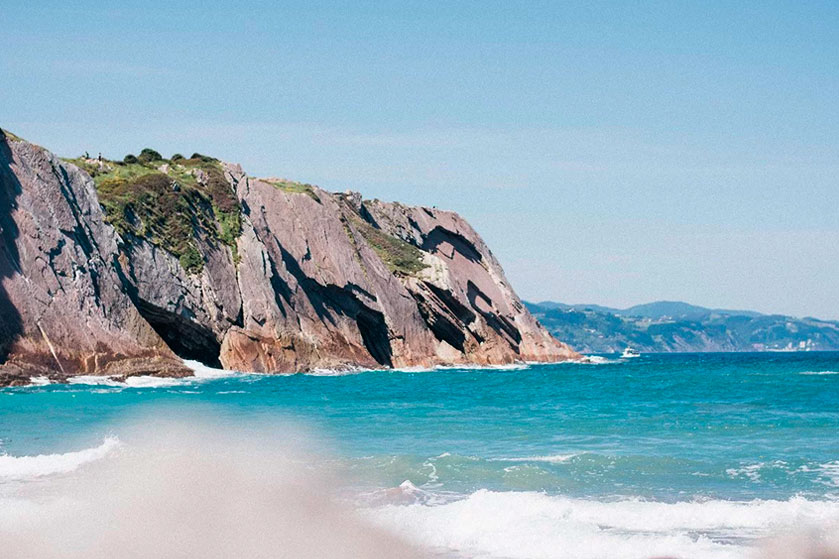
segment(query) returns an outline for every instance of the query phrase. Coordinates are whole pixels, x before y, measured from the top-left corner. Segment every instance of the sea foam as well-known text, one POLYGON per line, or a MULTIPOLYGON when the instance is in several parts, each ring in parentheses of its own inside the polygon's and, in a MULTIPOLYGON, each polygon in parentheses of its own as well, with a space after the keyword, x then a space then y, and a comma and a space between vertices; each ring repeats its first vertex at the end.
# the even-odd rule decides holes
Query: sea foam
POLYGON ((121 445, 117 437, 108 437, 98 446, 82 450, 60 454, 49 454, 33 456, 22 456, 0 455, 0 480, 23 480, 71 472, 83 465, 104 458, 121 445))
POLYGON ((441 550, 457 550, 465 557, 490 557, 542 559, 561 557, 572 559, 615 557, 639 559, 660 556, 722 559, 749 557, 761 539, 778 531, 805 526, 836 527, 839 523, 839 503, 795 498, 785 501, 760 501, 738 502, 717 500, 668 503, 633 499, 606 501, 579 499, 528 492, 495 492, 480 490, 461 500, 437 506, 420 504, 383 506, 370 509, 369 514, 377 523, 412 541, 441 550))
POLYGON ((209 367, 197 361, 191 360, 183 360, 184 365, 193 371, 193 375, 186 377, 162 377, 143 375, 127 377, 124 381, 120 381, 110 376, 94 375, 80 375, 69 378, 67 383, 92 386, 105 386, 115 388, 164 388, 186 386, 197 382, 250 375, 246 373, 209 367))
POLYGON ((560 463, 564 463, 580 455, 582 453, 570 453, 568 454, 562 454, 538 456, 515 457, 503 458, 495 458, 489 459, 489 461, 508 462, 540 462, 557 464, 560 463))

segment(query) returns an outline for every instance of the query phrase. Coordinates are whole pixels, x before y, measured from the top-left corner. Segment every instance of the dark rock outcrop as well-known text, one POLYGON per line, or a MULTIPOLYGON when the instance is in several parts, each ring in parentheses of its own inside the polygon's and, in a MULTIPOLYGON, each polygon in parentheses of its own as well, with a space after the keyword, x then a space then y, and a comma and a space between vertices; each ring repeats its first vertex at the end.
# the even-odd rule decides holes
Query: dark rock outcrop
POLYGON ((456 213, 367 200, 355 193, 332 194, 310 185, 249 177, 237 165, 223 164, 197 154, 192 160, 150 163, 131 172, 154 175, 143 183, 158 189, 144 198, 130 199, 132 184, 124 179, 125 165, 89 160, 75 161, 97 178, 44 150, 7 134, 0 142, 2 252, 0 258, 0 383, 6 384, 40 374, 56 377, 82 373, 183 375, 186 371, 174 355, 232 369, 261 372, 291 372, 316 368, 427 366, 464 363, 499 364, 520 360, 551 361, 577 357, 576 353, 550 336, 526 310, 505 279, 500 265, 475 231, 456 213), (175 207, 180 221, 166 220, 175 207))

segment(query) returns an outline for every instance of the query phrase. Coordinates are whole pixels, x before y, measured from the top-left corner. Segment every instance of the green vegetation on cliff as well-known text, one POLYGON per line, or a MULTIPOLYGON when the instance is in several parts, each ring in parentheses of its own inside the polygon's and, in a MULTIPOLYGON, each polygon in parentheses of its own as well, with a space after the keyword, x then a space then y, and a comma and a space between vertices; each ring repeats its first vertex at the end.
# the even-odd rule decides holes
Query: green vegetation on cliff
POLYGON ((285 180, 269 180, 268 182, 277 188, 285 192, 294 193, 305 194, 320 204, 321 200, 315 192, 314 188, 311 184, 285 180))
POLYGON ((423 253, 415 246, 399 238, 392 236, 360 219, 353 219, 353 224, 365 240, 374 250, 392 273, 407 275, 414 275, 428 266, 423 261, 423 253))
POLYGON ((196 240, 200 238, 230 246, 235 262, 239 262, 236 241, 241 232, 241 207, 223 173, 221 165, 217 160, 196 153, 189 159, 164 160, 155 150, 147 148, 142 150, 139 157, 127 156, 123 162, 82 158, 66 160, 83 169, 92 176, 108 222, 123 236, 131 234, 145 239, 177 256, 183 268, 192 274, 203 270, 204 260, 196 240))
POLYGON ((24 141, 23 139, 11 132, 7 130, 0 128, 0 137, 1 137, 5 136, 14 141, 24 141))

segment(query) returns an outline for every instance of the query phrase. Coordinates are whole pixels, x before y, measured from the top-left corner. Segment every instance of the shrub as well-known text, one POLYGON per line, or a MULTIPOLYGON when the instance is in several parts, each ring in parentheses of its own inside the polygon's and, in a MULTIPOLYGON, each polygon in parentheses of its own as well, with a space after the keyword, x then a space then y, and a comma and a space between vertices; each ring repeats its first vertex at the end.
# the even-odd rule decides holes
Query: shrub
POLYGON ((205 264, 195 241, 225 244, 232 250, 234 262, 238 264, 237 241, 242 229, 241 207, 217 160, 207 162, 197 159, 179 159, 177 165, 172 165, 162 171, 141 163, 121 163, 109 168, 94 178, 100 201, 105 211, 107 221, 120 233, 141 237, 173 254, 188 273, 199 273, 205 264), (200 168, 206 180, 196 178, 203 175, 195 170, 200 168))
POLYGON ((159 161, 163 159, 160 153, 150 148, 144 148, 140 153, 140 154, 137 158, 138 162, 145 164, 154 161, 159 161))
POLYGON ((138 163, 138 158, 132 154, 129 154, 124 157, 123 162, 127 164, 134 164, 138 163))
POLYGON ((193 153, 190 159, 197 160, 208 163, 218 161, 215 158, 197 153, 193 153))
POLYGON ((184 156, 182 154, 178 153, 174 154, 173 154, 170 159, 174 162, 176 161, 183 160, 184 158, 184 156))
POLYGON ((208 167, 204 169, 207 174, 207 191, 214 204, 224 212, 230 212, 237 208, 238 204, 238 200, 234 194, 231 187, 220 170, 212 167, 208 167))
POLYGON ((182 267, 189 273, 197 273, 201 271, 204 263, 203 258, 196 248, 194 246, 190 245, 180 257, 179 261, 182 267))

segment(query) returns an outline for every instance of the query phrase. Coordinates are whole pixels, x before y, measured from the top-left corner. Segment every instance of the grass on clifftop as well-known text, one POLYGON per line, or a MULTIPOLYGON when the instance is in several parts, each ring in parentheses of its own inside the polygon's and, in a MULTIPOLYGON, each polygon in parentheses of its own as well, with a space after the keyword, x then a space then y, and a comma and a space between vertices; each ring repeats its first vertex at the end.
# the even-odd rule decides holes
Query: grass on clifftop
POLYGON ((0 128, 0 136, 3 136, 8 138, 14 141, 24 141, 23 139, 8 130, 0 128))
POLYGON ((390 235, 360 219, 353 219, 353 223, 365 240, 374 250, 392 273, 411 276, 428 267, 423 261, 423 253, 418 248, 403 240, 390 235))
POLYGON ((132 234, 145 239, 175 255, 188 273, 198 273, 203 269, 204 259, 198 248, 198 236, 229 246, 233 252, 234 262, 239 262, 236 241, 241 232, 242 221, 240 204, 224 176, 220 163, 211 158, 195 153, 191 159, 179 158, 172 160, 160 159, 157 152, 146 148, 139 157, 129 156, 122 162, 81 158, 66 160, 82 168, 94 178, 100 202, 104 208, 106 219, 121 235, 132 234))
POLYGON ((311 184, 285 180, 269 180, 268 182, 280 190, 291 193, 305 194, 320 204, 321 200, 315 192, 314 188, 311 184))

